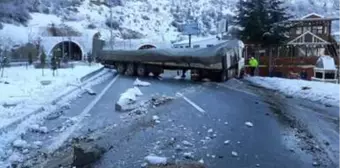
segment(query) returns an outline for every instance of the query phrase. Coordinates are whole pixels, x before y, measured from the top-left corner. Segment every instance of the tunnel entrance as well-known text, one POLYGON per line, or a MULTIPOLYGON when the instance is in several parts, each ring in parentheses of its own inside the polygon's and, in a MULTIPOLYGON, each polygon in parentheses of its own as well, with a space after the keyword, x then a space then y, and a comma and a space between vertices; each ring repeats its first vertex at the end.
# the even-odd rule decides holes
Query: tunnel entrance
POLYGON ((144 45, 139 48, 138 50, 148 49, 155 48, 157 48, 155 46, 151 45, 147 44, 149 45, 144 45))
POLYGON ((64 41, 62 42, 61 42, 56 45, 55 46, 52 51, 52 54, 54 54, 57 56, 62 58, 63 57, 69 60, 70 61, 80 61, 82 60, 82 56, 83 54, 81 49, 79 45, 71 41, 64 41), (63 53, 65 54, 62 54, 63 53))

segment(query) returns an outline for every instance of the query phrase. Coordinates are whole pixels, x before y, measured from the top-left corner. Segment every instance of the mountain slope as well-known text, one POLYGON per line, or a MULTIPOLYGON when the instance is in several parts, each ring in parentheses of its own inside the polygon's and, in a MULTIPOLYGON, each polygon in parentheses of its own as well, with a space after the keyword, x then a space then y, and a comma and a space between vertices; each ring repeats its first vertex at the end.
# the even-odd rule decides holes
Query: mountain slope
MULTIPOLYGON (((110 27, 112 27, 113 33, 116 38, 128 39, 135 38, 148 38, 168 41, 183 38, 179 33, 181 25, 189 19, 193 19, 199 22, 201 29, 201 35, 210 35, 216 33, 216 25, 219 20, 227 15, 232 15, 235 13, 237 0, 192 0, 188 1, 174 0, 116 0, 112 9, 112 23, 110 20, 110 8, 104 4, 96 4, 89 1, 91 0, 74 0, 67 3, 63 0, 50 1, 48 0, 27 0, 28 3, 23 3, 30 13, 30 16, 25 17, 26 11, 21 7, 23 11, 19 20, 15 18, 11 20, 11 15, 4 19, 0 17, 0 21, 4 22, 0 31, 0 41, 12 41, 16 43, 25 43, 42 35, 46 35, 46 29, 49 29, 53 23, 56 27, 63 23, 80 33, 99 31, 106 40, 110 35, 110 27), (23 23, 27 26, 17 24, 21 21, 26 19, 29 21, 23 23)), ((286 4, 289 8, 290 13, 294 14, 297 18, 309 13, 314 12, 326 16, 339 16, 339 2, 336 0, 287 0, 286 4)))

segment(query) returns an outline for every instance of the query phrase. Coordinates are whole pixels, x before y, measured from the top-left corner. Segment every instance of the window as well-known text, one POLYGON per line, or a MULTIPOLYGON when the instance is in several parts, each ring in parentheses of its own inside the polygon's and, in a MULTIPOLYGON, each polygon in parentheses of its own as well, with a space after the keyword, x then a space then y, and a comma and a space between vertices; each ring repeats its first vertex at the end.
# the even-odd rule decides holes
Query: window
POLYGON ((189 46, 185 46, 185 48, 191 48, 189 46))
POLYGON ((194 45, 193 48, 200 48, 200 45, 194 45))
POLYGON ((315 34, 322 34, 323 32, 323 26, 313 26, 312 28, 312 32, 315 34))
POLYGON ((296 30, 296 34, 298 35, 302 33, 302 28, 301 27, 297 27, 296 30))
POLYGON ((304 27, 303 30, 303 32, 311 31, 311 27, 304 27))
POLYGON ((324 34, 327 34, 328 32, 328 28, 326 26, 324 29, 324 34))
POLYGON ((208 43, 207 48, 212 47, 215 45, 209 44, 208 43))

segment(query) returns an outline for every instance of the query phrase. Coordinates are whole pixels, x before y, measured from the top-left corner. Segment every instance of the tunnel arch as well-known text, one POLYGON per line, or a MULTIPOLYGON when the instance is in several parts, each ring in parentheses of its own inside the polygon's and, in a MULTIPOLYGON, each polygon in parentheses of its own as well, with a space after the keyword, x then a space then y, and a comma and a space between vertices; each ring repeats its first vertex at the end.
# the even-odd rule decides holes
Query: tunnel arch
POLYGON ((155 46, 150 44, 145 44, 147 45, 143 45, 138 48, 138 50, 148 49, 155 48, 157 48, 155 46))
POLYGON ((67 53, 68 56, 70 61, 80 61, 84 59, 83 57, 85 53, 84 48, 83 50, 82 44, 81 46, 78 42, 71 40, 64 40, 59 42, 54 45, 53 46, 48 53, 48 56, 50 56, 52 55, 54 51, 58 51, 62 50, 62 46, 64 45, 64 52, 67 53))

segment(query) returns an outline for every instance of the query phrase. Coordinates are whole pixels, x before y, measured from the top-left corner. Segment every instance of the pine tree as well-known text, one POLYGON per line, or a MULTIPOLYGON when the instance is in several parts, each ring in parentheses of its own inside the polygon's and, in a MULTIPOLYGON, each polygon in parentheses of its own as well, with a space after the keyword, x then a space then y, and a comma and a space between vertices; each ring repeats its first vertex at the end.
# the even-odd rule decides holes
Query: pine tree
POLYGON ((30 51, 28 54, 28 61, 29 65, 32 65, 33 61, 33 55, 30 51))
POLYGON ((270 31, 268 42, 275 44, 279 44, 283 42, 287 39, 286 32, 288 32, 290 28, 291 27, 283 22, 291 18, 291 16, 286 13, 287 9, 288 8, 284 7, 284 2, 281 0, 270 0, 269 3, 268 12, 269 10, 269 17, 270 21, 272 24, 270 31))
POLYGON ((276 44, 280 42, 285 40, 283 32, 287 30, 282 21, 289 19, 285 12, 286 9, 282 7, 283 2, 280 0, 251 0, 243 1, 245 0, 240 0, 238 6, 238 13, 235 19, 237 25, 243 28, 239 33, 241 39, 247 43, 258 44, 276 44))

